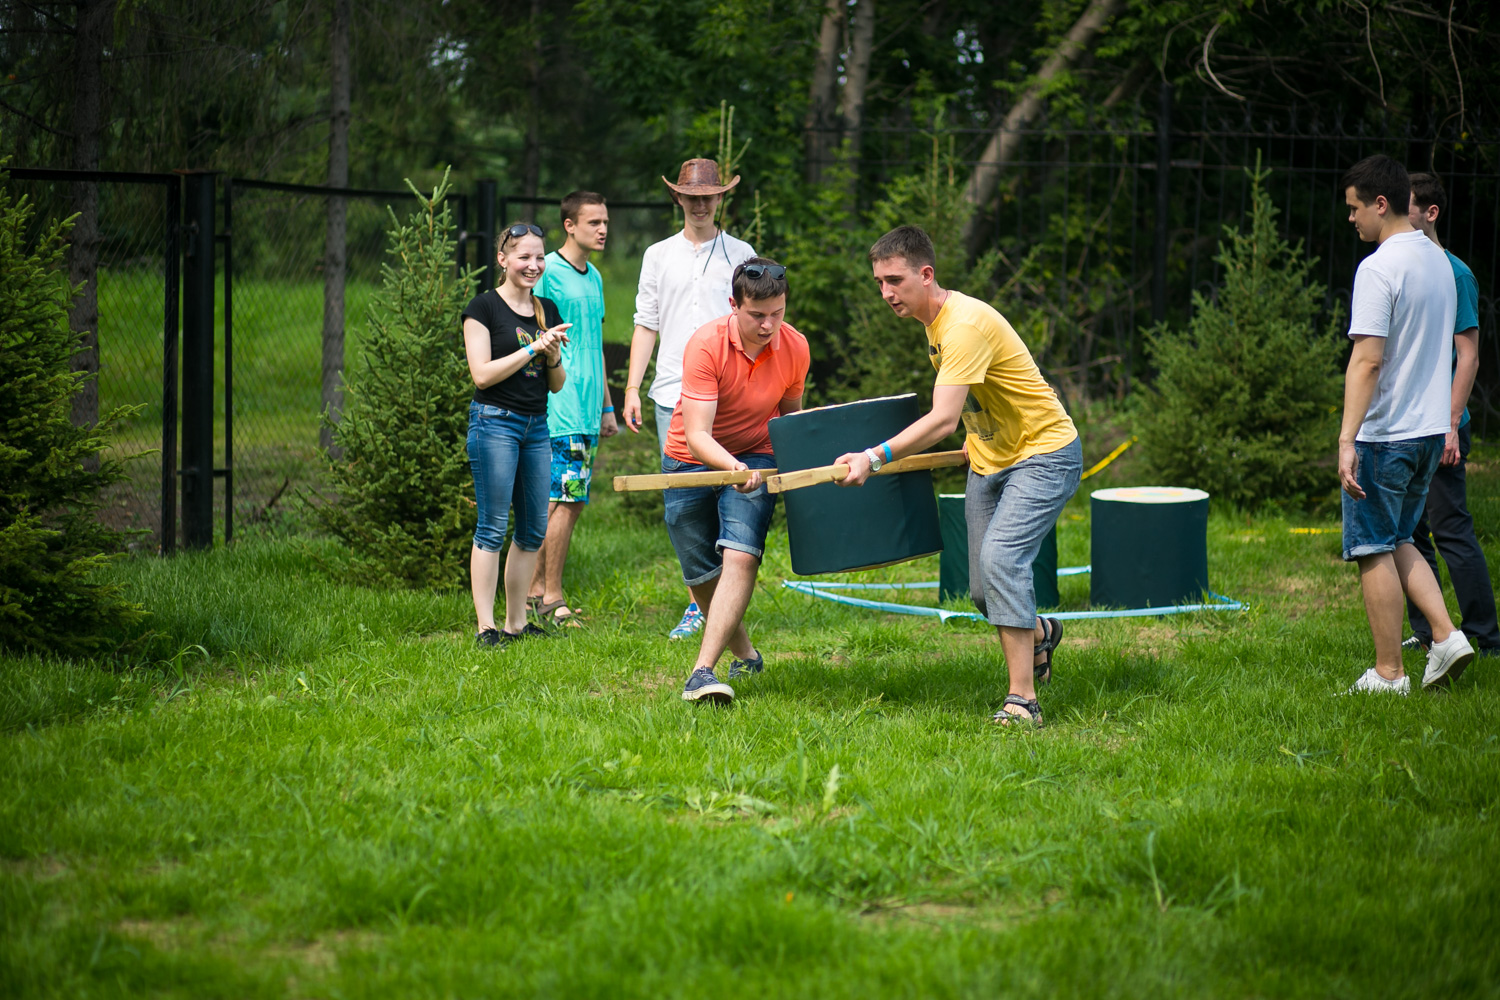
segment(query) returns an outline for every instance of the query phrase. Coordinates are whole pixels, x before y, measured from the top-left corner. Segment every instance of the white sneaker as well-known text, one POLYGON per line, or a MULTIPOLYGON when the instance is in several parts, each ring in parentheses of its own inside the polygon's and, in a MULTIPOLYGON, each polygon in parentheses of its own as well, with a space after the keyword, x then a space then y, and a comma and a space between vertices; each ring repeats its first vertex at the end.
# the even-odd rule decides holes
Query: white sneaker
POLYGON ((1458 678, 1466 667, 1475 658, 1475 651, 1462 630, 1456 629, 1441 643, 1433 643, 1428 652, 1422 685, 1424 689, 1432 687, 1445 687, 1458 678))
POLYGON ((1372 666, 1348 689, 1347 694, 1352 694, 1364 692, 1398 694, 1404 696, 1409 695, 1410 685, 1410 678, 1404 674, 1399 679, 1389 680, 1380 675, 1377 669, 1372 666))

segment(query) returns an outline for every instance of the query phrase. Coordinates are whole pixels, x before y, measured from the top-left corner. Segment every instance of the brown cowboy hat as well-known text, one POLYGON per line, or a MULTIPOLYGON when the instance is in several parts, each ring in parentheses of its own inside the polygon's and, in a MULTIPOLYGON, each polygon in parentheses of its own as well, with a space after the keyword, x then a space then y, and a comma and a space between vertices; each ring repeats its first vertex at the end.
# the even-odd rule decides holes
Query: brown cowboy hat
POLYGON ((722 194, 735 187, 741 179, 737 173, 727 184, 719 184, 719 172, 717 163, 710 159, 699 158, 686 160, 681 166, 678 181, 675 185, 663 176, 662 180, 674 192, 681 195, 698 196, 722 194))

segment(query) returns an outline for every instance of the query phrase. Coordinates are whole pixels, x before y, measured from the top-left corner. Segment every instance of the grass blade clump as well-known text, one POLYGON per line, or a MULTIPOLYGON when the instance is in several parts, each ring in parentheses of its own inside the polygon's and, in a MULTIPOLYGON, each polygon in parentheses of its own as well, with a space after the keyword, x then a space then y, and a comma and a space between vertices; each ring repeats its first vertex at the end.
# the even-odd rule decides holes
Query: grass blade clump
POLYGON ((419 206, 403 224, 391 211, 390 262, 383 266, 383 285, 369 309, 362 364, 346 376, 343 410, 334 428, 335 449, 328 454, 329 484, 337 499, 312 505, 323 526, 349 546, 349 576, 361 583, 452 586, 462 581, 475 521, 466 451, 467 405, 472 389, 462 348, 459 318, 473 290, 473 274, 454 272, 453 220, 445 198, 449 188, 447 174, 429 198, 416 191, 419 206))
POLYGON ((1159 375, 1140 405, 1140 448, 1155 475, 1166 484, 1202 488, 1218 498, 1246 507, 1274 501, 1304 507, 1330 495, 1337 483, 1332 464, 1341 399, 1342 311, 1338 309, 1320 325, 1325 289, 1310 276, 1316 262, 1277 233, 1277 211, 1263 185, 1268 173, 1257 164, 1251 176, 1253 202, 1248 232, 1226 226, 1216 259, 1225 274, 1214 300, 1193 293, 1193 316, 1185 330, 1159 325, 1145 334, 1159 375))
POLYGON ((72 220, 46 223, 34 239, 27 236, 35 211, 28 199, 12 195, 8 173, 0 169, 0 380, 0 516, 0 648, 69 654, 98 650, 144 613, 122 597, 118 587, 99 578, 98 568, 120 547, 122 535, 98 522, 99 492, 124 477, 119 463, 102 456, 110 423, 132 411, 129 407, 107 415, 96 425, 74 426, 71 405, 84 380, 70 369, 80 339, 69 329, 68 308, 80 289, 70 286, 61 265, 72 220))

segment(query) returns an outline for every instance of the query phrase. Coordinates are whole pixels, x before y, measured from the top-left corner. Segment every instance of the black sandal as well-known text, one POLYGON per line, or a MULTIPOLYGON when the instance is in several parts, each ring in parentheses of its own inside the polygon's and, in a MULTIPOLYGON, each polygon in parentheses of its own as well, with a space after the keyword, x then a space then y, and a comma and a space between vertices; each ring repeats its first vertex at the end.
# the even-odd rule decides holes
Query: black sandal
POLYGON ((1044 640, 1034 646, 1034 656, 1046 653, 1046 661, 1039 667, 1034 668, 1035 683, 1049 684, 1052 676, 1052 652, 1057 649, 1061 642, 1063 634, 1063 625, 1057 618, 1039 618, 1044 632, 1044 640))
POLYGON ((1043 718, 1039 703, 1035 700, 1029 700, 1014 694, 1009 694, 1005 698, 1001 709, 990 720, 992 724, 1008 726, 1014 723, 1029 722, 1034 724, 1035 728, 1043 728, 1043 718), (1029 718, 1005 711, 1004 706, 1015 706, 1025 709, 1029 714, 1029 718))

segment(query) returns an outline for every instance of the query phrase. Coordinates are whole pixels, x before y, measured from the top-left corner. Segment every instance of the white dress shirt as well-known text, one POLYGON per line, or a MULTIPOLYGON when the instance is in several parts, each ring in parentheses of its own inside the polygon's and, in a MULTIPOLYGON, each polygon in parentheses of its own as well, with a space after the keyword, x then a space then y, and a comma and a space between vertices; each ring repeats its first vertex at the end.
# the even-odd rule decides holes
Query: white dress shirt
POLYGON ((654 379, 648 395, 657 405, 673 409, 679 401, 684 347, 701 326, 729 313, 733 270, 756 253, 749 244, 721 231, 714 239, 695 246, 682 231, 647 248, 642 261, 634 319, 634 325, 657 331, 659 338, 654 379))

